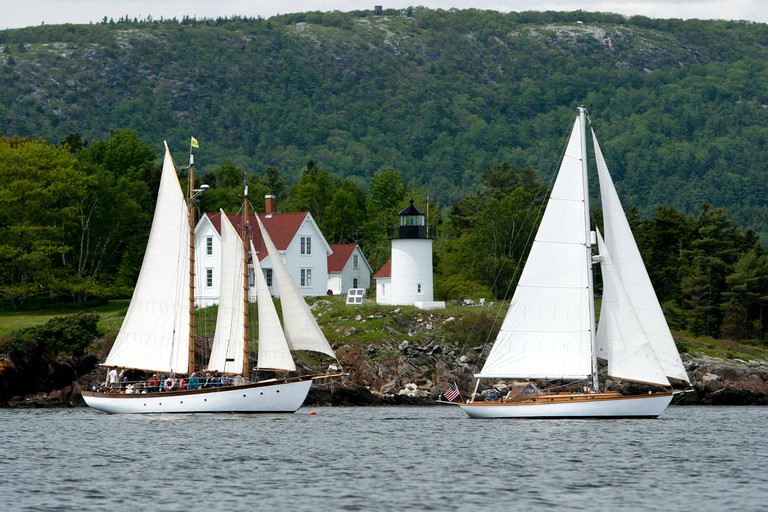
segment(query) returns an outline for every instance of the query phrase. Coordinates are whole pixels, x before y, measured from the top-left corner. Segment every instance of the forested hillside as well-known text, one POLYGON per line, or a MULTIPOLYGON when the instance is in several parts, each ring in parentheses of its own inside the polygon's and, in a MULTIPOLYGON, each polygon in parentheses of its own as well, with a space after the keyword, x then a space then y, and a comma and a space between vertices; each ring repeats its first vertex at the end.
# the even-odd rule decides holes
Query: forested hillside
POLYGON ((264 20, 109 20, 90 26, 44 26, 0 33, 0 308, 22 308, 54 300, 79 301, 129 296, 143 255, 157 191, 162 141, 167 140, 178 165, 184 164, 192 135, 201 143, 195 151, 197 176, 211 187, 199 201, 200 211, 238 211, 245 172, 255 209, 263 211, 263 194, 275 193, 280 211, 310 211, 330 243, 359 243, 375 271, 390 257, 386 229, 412 196, 437 227, 434 257, 436 299, 506 298, 527 252, 545 191, 579 103, 587 105, 669 323, 676 331, 766 342, 768 302, 768 175, 768 77, 765 72, 768 26, 760 24, 646 19, 587 13, 500 13, 473 11, 435 11, 417 8, 374 16, 368 12, 295 14, 264 20))
POLYGON ((389 166, 402 172, 407 184, 419 186, 444 207, 474 191, 482 171, 505 160, 516 166, 529 165, 541 177, 552 164, 578 103, 588 106, 626 206, 648 219, 660 205, 698 216, 704 203, 724 209, 739 226, 755 228, 764 242, 768 239, 768 126, 767 25, 743 22, 662 20, 593 13, 501 13, 472 10, 449 11, 412 8, 375 17, 371 11, 294 14, 265 19, 105 20, 100 24, 48 26, 0 31, 0 134, 45 139, 56 144, 75 131, 87 140, 106 139, 112 129, 131 129, 160 154, 163 139, 177 152, 185 150, 190 134, 199 140, 198 168, 211 170, 227 161, 258 174, 270 166, 279 170, 294 185, 309 159, 332 174, 366 186, 375 172, 389 166))

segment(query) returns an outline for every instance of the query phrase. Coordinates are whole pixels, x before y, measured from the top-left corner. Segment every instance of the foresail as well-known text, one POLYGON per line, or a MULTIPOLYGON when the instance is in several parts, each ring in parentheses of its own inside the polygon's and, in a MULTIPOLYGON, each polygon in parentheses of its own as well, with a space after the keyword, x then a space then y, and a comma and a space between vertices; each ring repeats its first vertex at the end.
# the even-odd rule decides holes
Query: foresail
POLYGON ((258 357, 257 368, 264 369, 295 371, 296 368, 272 298, 262 271, 255 249, 251 242, 251 251, 254 270, 255 283, 257 294, 259 324, 258 345, 258 357))
POLYGON ((598 242, 599 252, 602 258, 601 265, 603 280, 603 294, 597 345, 599 355, 608 360, 608 375, 612 377, 640 382, 653 383, 668 386, 669 382, 626 292, 619 277, 603 238, 598 234, 598 242))
POLYGON ((503 324, 487 360, 478 377, 485 378, 582 378, 590 375, 592 370, 591 324, 588 262, 589 254, 585 213, 585 196, 582 167, 582 131, 578 119, 572 131, 561 166, 532 247, 503 324))
POLYGON ((224 212, 220 210, 221 226, 221 266, 220 295, 215 332, 209 362, 207 367, 208 371, 216 371, 232 374, 241 374, 243 370, 244 318, 244 292, 243 288, 244 270, 244 257, 242 240, 227 216, 224 212))
POLYGON ((118 335, 106 360, 105 365, 154 371, 186 373, 188 368, 189 325, 189 224, 186 203, 176 173, 176 169, 166 144, 165 154, 155 212, 142 265, 132 298, 118 335))
POLYGON ((595 151, 601 195, 606 245, 611 254, 616 273, 622 284, 664 371, 666 376, 686 382, 689 380, 665 318, 620 202, 594 132, 591 132, 595 151))
POLYGON ((308 350, 324 353, 335 358, 335 354, 321 330, 307 304, 294 282, 258 215, 256 216, 260 231, 272 263, 273 275, 277 284, 281 301, 284 330, 289 347, 293 350, 308 350))

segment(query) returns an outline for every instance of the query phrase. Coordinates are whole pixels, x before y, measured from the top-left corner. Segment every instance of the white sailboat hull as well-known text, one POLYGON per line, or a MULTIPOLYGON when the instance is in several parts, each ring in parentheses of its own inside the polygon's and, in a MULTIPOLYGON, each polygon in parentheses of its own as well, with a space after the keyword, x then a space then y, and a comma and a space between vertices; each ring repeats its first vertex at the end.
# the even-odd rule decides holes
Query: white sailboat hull
POLYGON ((535 401, 513 402, 478 402, 457 404, 472 418, 497 419, 546 419, 569 418, 656 418, 666 409, 673 397, 673 393, 661 393, 657 394, 625 396, 617 395, 608 396, 594 395, 571 395, 576 399, 564 400, 560 396, 549 401, 546 396, 535 401))
POLYGON ((311 386, 313 378, 307 377, 300 380, 281 380, 218 388, 144 394, 134 394, 91 392, 82 391, 82 395, 87 405, 95 409, 114 414, 190 413, 292 413, 299 409, 305 400, 311 386))

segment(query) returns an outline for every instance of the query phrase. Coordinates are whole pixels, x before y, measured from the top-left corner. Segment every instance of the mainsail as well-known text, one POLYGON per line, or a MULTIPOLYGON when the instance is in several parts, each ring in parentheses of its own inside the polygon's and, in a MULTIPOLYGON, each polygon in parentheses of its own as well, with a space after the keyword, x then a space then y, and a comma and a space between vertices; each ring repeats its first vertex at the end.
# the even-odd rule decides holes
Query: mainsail
POLYGON ((215 333, 208 366, 208 370, 226 373, 242 373, 243 369, 244 317, 243 283, 244 267, 244 250, 242 240, 226 214, 220 210, 221 224, 221 267, 220 296, 215 333))
POLYGON ((313 316, 306 302, 284 264, 262 222, 257 214, 256 218, 259 226, 260 232, 272 264, 273 275, 280 293, 284 329, 287 341, 291 350, 306 350, 320 352, 335 358, 336 356, 313 316))
POLYGON ((104 364, 108 366, 115 366, 153 371, 186 373, 188 369, 189 327, 189 226, 187 206, 176 173, 176 169, 166 143, 165 154, 157 201, 145 255, 132 298, 118 335, 104 364))
POLYGON ((525 266, 500 331, 479 378, 581 378, 591 375, 592 359, 590 305, 592 298, 589 286, 590 274, 587 263, 589 259, 588 228, 584 211, 586 207, 586 196, 582 170, 583 133, 577 121, 572 131, 558 175, 525 266))

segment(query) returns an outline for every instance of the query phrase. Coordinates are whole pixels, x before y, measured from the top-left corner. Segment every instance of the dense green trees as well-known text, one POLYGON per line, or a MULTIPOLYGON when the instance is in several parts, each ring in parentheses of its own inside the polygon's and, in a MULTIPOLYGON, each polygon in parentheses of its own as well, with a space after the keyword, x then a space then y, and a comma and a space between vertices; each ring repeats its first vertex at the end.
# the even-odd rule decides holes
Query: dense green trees
POLYGON ((45 144, 25 139, 0 139, 0 206, 0 292, 4 301, 15 305, 29 297, 50 292, 60 287, 62 276, 62 261, 71 256, 73 249, 66 241, 68 232, 65 227, 76 223, 78 218, 77 205, 83 198, 89 186, 89 178, 72 155, 45 144))
POLYGON ((590 108, 622 196, 646 219, 660 206, 670 206, 688 215, 697 215, 704 203, 723 208, 736 224, 753 228, 765 244, 768 239, 768 188, 764 164, 768 157, 768 77, 765 72, 767 25, 724 21, 664 20, 585 12, 510 12, 410 8, 373 16, 370 10, 347 13, 299 13, 263 19, 108 20, 96 25, 45 26, 0 32, 0 134, 60 140, 75 130, 90 140, 107 139, 111 126, 127 127, 154 144, 167 139, 173 150, 192 133, 205 143, 205 167, 215 169, 229 162, 242 169, 282 168, 286 186, 297 184, 308 161, 364 188, 377 171, 389 167, 400 170, 404 183, 428 191, 433 203, 452 204, 477 190, 482 169, 506 161, 517 168, 528 165, 540 173, 550 165, 553 153, 579 102, 590 108))
POLYGON ((440 241, 437 287, 438 293, 447 297, 473 296, 478 294, 504 297, 527 253, 541 204, 543 188, 530 168, 513 168, 509 163, 505 162, 497 166, 487 168, 481 178, 481 188, 477 193, 454 204, 448 214, 448 222, 442 231, 443 237, 440 241))
POLYGON ((659 208, 652 218, 636 222, 633 228, 637 236, 639 246, 658 296, 673 327, 696 334, 764 339, 763 318, 767 306, 765 265, 767 256, 753 232, 742 230, 730 220, 722 209, 715 209, 705 206, 696 218, 688 217, 671 208, 659 208))
POLYGON ((57 148, 45 143, 23 139, 0 139, 0 196, 0 298, 5 304, 18 305, 35 297, 56 296, 80 300, 101 296, 113 296, 122 287, 127 291, 132 287, 144 248, 148 221, 153 201, 147 182, 155 168, 153 151, 139 141, 135 133, 119 131, 108 140, 95 143, 88 149, 80 148, 74 156, 72 144, 66 143, 57 148))

